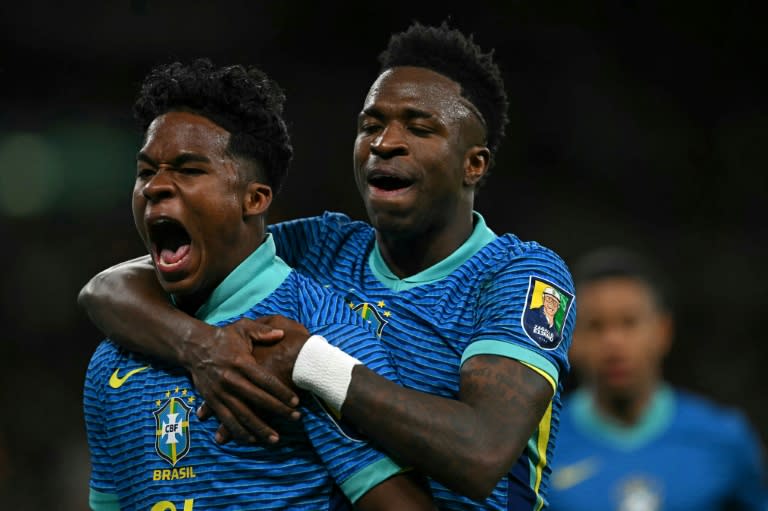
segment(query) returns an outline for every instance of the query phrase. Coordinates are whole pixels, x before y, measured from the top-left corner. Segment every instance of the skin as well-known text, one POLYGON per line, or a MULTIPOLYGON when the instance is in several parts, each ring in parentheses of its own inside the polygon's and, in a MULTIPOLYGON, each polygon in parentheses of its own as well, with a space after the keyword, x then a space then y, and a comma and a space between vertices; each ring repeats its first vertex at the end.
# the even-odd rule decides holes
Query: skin
MULTIPOLYGON (((449 256, 471 235, 475 186, 488 169, 490 157, 482 124, 460 93, 459 85, 442 75, 419 67, 398 67, 385 72, 373 83, 359 116, 354 151, 355 178, 383 256, 391 270, 400 277, 415 274, 449 256), (405 186, 391 191, 375 178, 383 175, 398 177, 405 186)), ((517 460, 551 400, 554 391, 545 379, 516 360, 493 356, 475 356, 461 366, 459 399, 446 399, 402 388, 361 366, 355 367, 342 414, 406 465, 410 465, 456 491, 473 498, 484 499, 517 460)), ((261 342, 257 333, 250 336, 259 345, 251 351, 249 342, 236 342, 224 347, 214 344, 207 330, 177 311, 164 311, 147 322, 140 338, 108 310, 119 311, 122 318, 144 319, 142 308, 152 293, 140 264, 128 263, 103 271, 83 289, 79 299, 97 325, 129 346, 180 361, 203 382, 216 382, 217 388, 199 387, 213 413, 221 419, 228 433, 220 429, 222 441, 249 435, 263 440, 278 435, 247 409, 261 406, 263 390, 250 385, 250 377, 230 382, 230 374, 240 374, 240 363, 251 355, 262 369, 289 386, 293 361, 307 336, 302 326, 276 316, 242 324, 245 330, 267 332, 265 325, 279 329, 285 338, 277 344, 261 342), (176 347, 180 336, 171 328, 175 324, 189 344, 183 355, 176 347), (233 412, 222 414, 222 396, 228 403, 237 402, 233 412)))
POLYGON ((627 277, 609 277, 580 285, 577 291, 579 299, 579 312, 570 355, 574 367, 593 394, 601 412, 627 425, 635 424, 644 411, 661 380, 663 359, 670 349, 672 334, 672 321, 670 315, 658 306, 650 288, 640 280, 627 277))
MULTIPOLYGON (((153 259, 158 282, 165 292, 174 294, 180 309, 191 313, 198 309, 219 283, 261 244, 265 233, 264 216, 272 200, 271 188, 247 177, 259 174, 252 169, 255 163, 231 156, 227 150, 230 136, 229 132, 203 116, 187 112, 169 112, 156 118, 148 128, 143 146, 137 156, 137 175, 132 198, 132 208, 136 227, 153 259), (153 226, 169 220, 181 224, 190 236, 189 250, 183 249, 184 257, 170 264, 160 254, 163 239, 153 235, 153 226)), ((433 510, 431 498, 422 481, 410 474, 394 476, 367 493, 355 504, 358 509, 369 511, 392 510, 433 510)))
POLYGON ((490 154, 484 143, 484 130, 460 93, 460 86, 446 77, 428 69, 406 66, 388 70, 381 74, 370 89, 358 119, 358 131, 354 147, 354 168, 355 180, 384 258, 391 270, 400 277, 411 275, 433 265, 448 256, 470 236, 472 229, 472 208, 476 184, 488 169, 490 154), (390 191, 377 187, 371 179, 378 175, 396 176, 410 184, 406 187, 390 191))
POLYGON ((559 301, 553 297, 546 294, 543 299, 543 303, 544 311, 550 326, 552 326, 554 319, 559 307, 559 301))
POLYGON ((243 186, 244 178, 240 169, 248 164, 227 155, 229 132, 204 117, 187 112, 169 112, 155 119, 148 128, 143 146, 137 156, 137 173, 132 200, 132 210, 137 231, 152 257, 158 280, 165 292, 176 295, 180 309, 193 313, 227 275, 259 245, 264 235, 263 215, 271 203, 271 188, 255 181, 243 186), (169 264, 160 257, 158 241, 152 237, 152 227, 169 221, 181 224, 190 237, 189 249, 180 261, 169 264))

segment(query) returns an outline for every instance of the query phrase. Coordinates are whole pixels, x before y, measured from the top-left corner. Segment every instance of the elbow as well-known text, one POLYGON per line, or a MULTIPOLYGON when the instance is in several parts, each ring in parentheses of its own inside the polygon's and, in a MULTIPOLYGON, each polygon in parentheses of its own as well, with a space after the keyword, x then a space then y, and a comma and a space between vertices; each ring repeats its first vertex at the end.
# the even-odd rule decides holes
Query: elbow
POLYGON ((463 481, 463 488, 458 491, 469 498, 478 501, 482 501, 488 498, 499 482, 504 474, 475 474, 463 481))
POLYGON ((475 455, 464 464, 465 469, 460 480, 453 489, 471 499, 481 501, 489 497, 500 481, 508 472, 513 462, 507 457, 501 457, 498 450, 490 450, 475 455))
POLYGON ((99 275, 98 275, 91 278, 80 290, 77 296, 77 305, 83 310, 87 311, 90 307, 94 299, 96 293, 95 289, 97 288, 95 281, 99 279, 99 275))

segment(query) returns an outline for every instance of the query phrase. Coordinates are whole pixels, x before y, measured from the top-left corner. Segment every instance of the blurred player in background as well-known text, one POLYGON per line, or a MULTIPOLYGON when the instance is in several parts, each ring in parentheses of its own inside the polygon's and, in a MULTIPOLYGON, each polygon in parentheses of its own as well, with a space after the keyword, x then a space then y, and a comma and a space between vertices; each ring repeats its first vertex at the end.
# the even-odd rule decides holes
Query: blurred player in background
POLYGON ((758 437, 741 413, 672 387, 662 377, 662 363, 670 348, 673 336, 673 323, 665 287, 656 270, 638 254, 616 248, 605 248, 586 255, 573 268, 579 304, 578 319, 570 355, 575 373, 582 385, 569 395, 564 405, 550 496, 551 511, 765 511, 768 507, 764 453, 758 437))

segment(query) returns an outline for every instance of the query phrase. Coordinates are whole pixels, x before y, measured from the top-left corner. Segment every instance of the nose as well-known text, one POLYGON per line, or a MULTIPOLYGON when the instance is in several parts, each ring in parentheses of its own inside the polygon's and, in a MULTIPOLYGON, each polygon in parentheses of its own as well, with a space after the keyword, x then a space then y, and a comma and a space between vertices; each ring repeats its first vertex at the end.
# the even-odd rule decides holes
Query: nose
POLYGON ((387 158, 407 154, 408 150, 408 146, 404 134, 403 127, 396 123, 390 123, 371 141, 370 148, 372 153, 380 157, 387 158))
POLYGON ((157 202, 173 196, 175 192, 175 187, 170 175, 170 171, 165 169, 161 168, 147 181, 143 188, 142 192, 145 198, 151 202, 157 202))
POLYGON ((626 334, 620 325, 606 325, 600 333, 599 338, 602 349, 620 349, 626 342, 626 334))

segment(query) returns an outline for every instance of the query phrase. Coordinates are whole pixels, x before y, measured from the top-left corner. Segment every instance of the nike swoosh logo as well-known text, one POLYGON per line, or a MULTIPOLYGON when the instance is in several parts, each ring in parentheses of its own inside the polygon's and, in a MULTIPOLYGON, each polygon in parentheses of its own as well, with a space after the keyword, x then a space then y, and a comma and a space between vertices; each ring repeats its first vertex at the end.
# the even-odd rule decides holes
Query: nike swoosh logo
POLYGON ((109 382, 109 386, 115 389, 119 388, 132 376, 149 368, 149 366, 145 366, 134 369, 128 372, 123 376, 119 376, 120 368, 116 369, 114 373, 111 376, 109 382))
POLYGON ((581 483, 588 479, 597 473, 599 466, 598 460, 592 457, 554 470, 552 477, 552 483, 553 487, 559 490, 565 490, 581 483))

